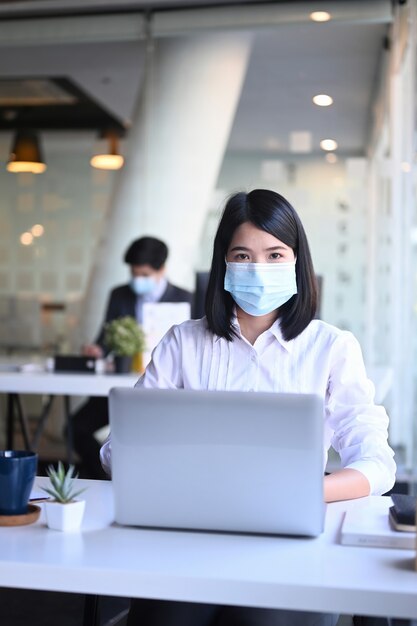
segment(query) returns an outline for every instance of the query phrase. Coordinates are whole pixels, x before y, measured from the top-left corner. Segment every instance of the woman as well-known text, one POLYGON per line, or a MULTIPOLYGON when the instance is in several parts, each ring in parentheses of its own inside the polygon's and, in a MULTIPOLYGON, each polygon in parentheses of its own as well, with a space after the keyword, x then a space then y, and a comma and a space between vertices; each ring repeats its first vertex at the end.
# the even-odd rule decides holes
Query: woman
MULTIPOLYGON (((217 389, 303 393, 317 393, 325 400, 324 433, 325 455, 331 445, 340 454, 342 469, 324 477, 324 495, 327 502, 384 493, 392 487, 396 476, 393 452, 387 444, 388 419, 384 408, 373 405, 374 387, 367 378, 359 344, 352 334, 315 319, 317 296, 316 281, 307 239, 299 217, 288 201, 277 193, 265 189, 233 195, 227 203, 215 237, 212 263, 206 301, 206 317, 200 320, 192 320, 171 328, 153 352, 152 360, 136 386, 151 388, 217 389)), ((286 624, 305 626, 334 624, 338 616, 255 609, 245 609, 138 600, 133 603, 129 623, 157 624, 234 625, 280 626, 286 624)), ((101 456, 104 467, 110 471, 110 440, 102 447, 101 456)))

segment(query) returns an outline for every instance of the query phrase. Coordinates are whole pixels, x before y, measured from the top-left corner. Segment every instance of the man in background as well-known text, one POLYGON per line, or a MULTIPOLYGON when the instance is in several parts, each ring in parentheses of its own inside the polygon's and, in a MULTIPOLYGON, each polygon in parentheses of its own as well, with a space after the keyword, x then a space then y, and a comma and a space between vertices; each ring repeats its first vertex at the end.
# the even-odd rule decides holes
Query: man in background
MULTIPOLYGON (((103 323, 96 341, 83 347, 83 355, 100 358, 106 355, 108 350, 105 344, 105 324, 115 319, 126 316, 135 317, 139 324, 143 322, 143 307, 144 303, 167 302, 173 303, 184 302, 192 303, 192 293, 171 284, 166 277, 166 262, 168 255, 168 249, 165 243, 153 237, 143 237, 132 242, 124 256, 124 262, 130 266, 130 282, 113 289, 110 294, 103 323)), ((99 459, 100 444, 96 440, 93 433, 108 424, 108 397, 91 397, 72 416, 74 447, 81 460, 80 477, 99 479, 107 478, 101 466, 99 459)))

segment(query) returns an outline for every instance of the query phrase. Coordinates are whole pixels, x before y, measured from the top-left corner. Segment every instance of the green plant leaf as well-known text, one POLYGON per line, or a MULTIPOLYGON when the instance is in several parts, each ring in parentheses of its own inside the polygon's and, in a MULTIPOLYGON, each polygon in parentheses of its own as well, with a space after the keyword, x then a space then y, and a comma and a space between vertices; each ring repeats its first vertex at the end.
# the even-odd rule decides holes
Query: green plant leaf
POLYGON ((145 335, 143 330, 134 317, 130 316, 126 316, 111 321, 105 325, 105 342, 110 351, 117 355, 124 356, 132 356, 139 352, 143 352, 145 348, 145 335))
POLYGON ((66 471, 63 463, 59 460, 57 470, 51 465, 49 465, 46 472, 50 482, 50 487, 41 488, 58 502, 63 503, 68 503, 75 499, 76 496, 85 491, 85 488, 75 491, 74 481, 78 476, 75 472, 75 467, 71 464, 66 471))

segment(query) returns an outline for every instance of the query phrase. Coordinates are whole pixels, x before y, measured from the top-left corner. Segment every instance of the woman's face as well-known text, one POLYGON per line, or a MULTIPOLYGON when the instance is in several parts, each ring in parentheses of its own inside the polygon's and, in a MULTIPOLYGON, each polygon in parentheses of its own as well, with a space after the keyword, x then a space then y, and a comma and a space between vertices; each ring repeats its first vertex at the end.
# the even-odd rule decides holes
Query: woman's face
POLYGON ((245 222, 236 229, 232 238, 226 257, 227 262, 258 263, 277 263, 290 262, 295 260, 295 256, 292 249, 274 236, 258 228, 249 222, 245 222))

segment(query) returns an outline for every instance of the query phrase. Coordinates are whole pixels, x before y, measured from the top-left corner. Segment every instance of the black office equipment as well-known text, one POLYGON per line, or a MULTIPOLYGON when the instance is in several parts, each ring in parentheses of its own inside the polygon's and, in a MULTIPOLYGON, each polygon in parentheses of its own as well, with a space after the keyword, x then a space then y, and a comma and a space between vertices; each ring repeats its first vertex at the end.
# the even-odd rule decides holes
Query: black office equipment
POLYGON ((96 358, 87 356, 73 355, 56 355, 54 358, 54 371, 59 372, 72 372, 95 373, 96 362, 96 358))
POLYGON ((393 506, 389 510, 390 521, 394 529, 400 531, 411 532, 416 531, 416 502, 417 500, 415 496, 402 494, 396 494, 394 493, 390 495, 393 502, 393 506))

